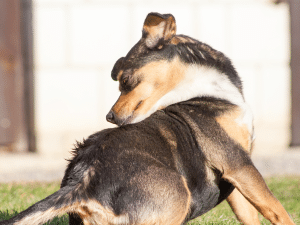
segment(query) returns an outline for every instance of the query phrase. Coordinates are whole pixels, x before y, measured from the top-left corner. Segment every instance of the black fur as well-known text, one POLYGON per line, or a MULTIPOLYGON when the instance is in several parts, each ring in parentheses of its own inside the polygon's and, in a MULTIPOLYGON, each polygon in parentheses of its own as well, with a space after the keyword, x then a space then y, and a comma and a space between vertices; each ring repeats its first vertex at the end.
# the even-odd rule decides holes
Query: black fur
MULTIPOLYGON (((81 174, 91 165, 96 167, 98 172, 86 190, 86 196, 97 196, 97 200, 103 204, 112 206, 117 214, 129 209, 119 197, 123 194, 132 191, 122 185, 128 181, 136 172, 145 170, 152 165, 156 167, 166 167, 170 170, 184 176, 188 182, 189 188, 192 194, 193 199, 189 216, 187 221, 203 214, 221 202, 231 193, 234 188, 231 184, 221 179, 222 175, 222 169, 217 165, 224 164, 239 167, 252 162, 250 158, 239 145, 232 141, 219 125, 213 119, 236 106, 226 101, 209 98, 202 98, 192 100, 167 107, 165 110, 159 111, 143 121, 137 124, 131 124, 118 128, 105 130, 91 136, 80 145, 76 150, 76 155, 69 165, 63 180, 62 186, 66 185, 73 180, 79 182, 81 174), (190 124, 185 119, 182 115, 186 115, 193 119, 202 132, 205 137, 214 141, 218 139, 220 149, 213 153, 204 152, 205 146, 199 146, 198 141, 194 137, 194 131, 190 124), (169 131, 176 135, 178 145, 177 150, 177 154, 182 163, 180 171, 176 167, 174 157, 169 149, 167 142, 159 133, 159 129, 162 125, 166 125, 169 131), (208 161, 213 164, 208 169, 213 171, 217 180, 217 184, 212 184, 208 182, 206 173, 208 161), (83 168, 80 172, 73 169, 79 164, 83 168), (105 150, 100 146, 106 146, 105 150), (120 156, 125 153, 127 156, 120 156), (144 156, 145 154, 152 157, 144 156)), ((164 179, 168 179, 167 173, 164 179)), ((133 197, 132 201, 137 201, 133 197)))
MULTIPOLYGON (((223 168, 230 167, 239 168, 252 163, 247 153, 236 143, 231 139, 215 120, 216 117, 236 107, 229 102, 212 98, 197 98, 188 101, 172 105, 151 115, 150 117, 139 123, 126 125, 118 128, 107 129, 92 135, 77 146, 73 153, 74 157, 69 163, 59 191, 31 207, 10 220, 1 224, 11 224, 29 213, 45 210, 53 206, 59 208, 74 202, 87 201, 93 199, 99 202, 105 207, 111 208, 116 215, 128 213, 132 225, 135 221, 141 206, 154 204, 136 184, 132 184, 132 179, 142 173, 147 174, 143 183, 150 186, 156 183, 166 182, 175 185, 180 176, 184 176, 192 196, 192 201, 186 221, 201 215, 210 210, 226 198, 233 191, 233 186, 222 179, 223 168), (196 138, 200 135, 204 142, 214 141, 217 147, 213 152, 207 151, 208 147, 196 138), (177 145, 176 149, 172 149, 169 144, 169 140, 163 136, 165 132, 170 133, 174 136, 177 145), (209 178, 208 171, 213 174, 214 179, 209 178), (86 173, 93 167, 94 174, 86 173), (88 177, 89 183, 84 185, 84 180, 88 177)), ((76 214, 70 214, 70 224, 80 225, 82 221, 76 214)))

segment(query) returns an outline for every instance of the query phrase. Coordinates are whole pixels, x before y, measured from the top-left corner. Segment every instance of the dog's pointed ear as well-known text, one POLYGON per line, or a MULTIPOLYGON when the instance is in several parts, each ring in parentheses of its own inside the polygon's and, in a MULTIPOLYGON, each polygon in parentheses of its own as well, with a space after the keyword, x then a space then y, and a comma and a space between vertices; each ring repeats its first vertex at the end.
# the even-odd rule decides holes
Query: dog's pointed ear
POLYGON ((175 18, 170 14, 149 13, 146 18, 143 27, 143 38, 145 38, 145 42, 147 47, 151 49, 152 49, 157 46, 159 47, 160 46, 172 39, 172 38, 176 33, 176 25, 175 18))
POLYGON ((122 58, 118 59, 113 68, 111 72, 111 78, 116 81, 117 81, 120 76, 121 74, 122 76, 122 70, 123 72, 122 68, 124 60, 124 57, 120 57, 122 58))

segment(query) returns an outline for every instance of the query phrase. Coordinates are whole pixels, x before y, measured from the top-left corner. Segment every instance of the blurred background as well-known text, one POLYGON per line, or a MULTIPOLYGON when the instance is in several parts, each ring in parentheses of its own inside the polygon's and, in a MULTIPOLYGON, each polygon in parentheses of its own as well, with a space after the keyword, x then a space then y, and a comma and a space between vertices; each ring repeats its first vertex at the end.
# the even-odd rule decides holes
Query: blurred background
POLYGON ((105 121, 105 116, 119 96, 117 83, 110 78, 110 72, 116 60, 125 55, 140 38, 144 19, 149 12, 170 13, 174 15, 177 23, 177 33, 188 35, 208 44, 227 55, 232 61, 243 80, 245 96, 253 111, 255 120, 256 143, 254 153, 256 163, 273 171, 272 163, 268 158, 277 156, 276 163, 289 168, 282 160, 287 157, 291 168, 299 162, 300 132, 300 59, 300 0, 273 1, 269 0, 146 0, 0 0, 0 174, 7 178, 22 171, 50 170, 55 167, 60 175, 67 162, 63 159, 70 157, 69 152, 76 140, 81 140, 96 131, 114 126, 105 121))

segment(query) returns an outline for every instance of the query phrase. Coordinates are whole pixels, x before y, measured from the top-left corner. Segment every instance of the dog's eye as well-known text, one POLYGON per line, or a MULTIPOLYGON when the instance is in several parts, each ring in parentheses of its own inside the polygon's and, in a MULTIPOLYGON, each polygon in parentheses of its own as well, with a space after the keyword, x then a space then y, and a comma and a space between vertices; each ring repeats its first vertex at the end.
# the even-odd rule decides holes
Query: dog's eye
POLYGON ((160 45, 157 47, 160 51, 163 47, 163 45, 160 45))
POLYGON ((128 83, 128 77, 127 77, 122 80, 122 84, 125 85, 128 83))

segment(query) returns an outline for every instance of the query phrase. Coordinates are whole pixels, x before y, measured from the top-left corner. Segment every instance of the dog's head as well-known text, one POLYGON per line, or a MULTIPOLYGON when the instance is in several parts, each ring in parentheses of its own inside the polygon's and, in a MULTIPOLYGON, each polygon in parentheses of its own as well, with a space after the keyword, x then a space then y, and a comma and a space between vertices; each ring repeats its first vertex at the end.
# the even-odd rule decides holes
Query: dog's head
POLYGON ((170 14, 149 13, 146 18, 143 26, 142 37, 126 56, 121 58, 115 63, 111 75, 112 79, 119 82, 120 97, 106 116, 107 120, 120 126, 141 121, 157 110, 179 101, 173 96, 174 101, 161 101, 162 97, 173 91, 180 83, 187 79, 185 75, 189 65, 194 63, 215 64, 216 59, 224 60, 224 55, 193 39, 182 35, 176 35, 176 27, 175 18, 170 14), (203 49, 199 53, 198 49, 200 43, 203 49))
POLYGON ((119 81, 119 88, 121 95, 107 116, 107 121, 120 125, 137 122, 145 118, 161 97, 171 90, 180 78, 180 66, 174 62, 174 52, 168 46, 170 41, 176 33, 176 26, 174 17, 168 13, 163 15, 156 13, 150 13, 144 21, 142 37, 139 41, 129 52, 126 56, 119 59, 115 64, 111 75, 113 80, 119 81))

